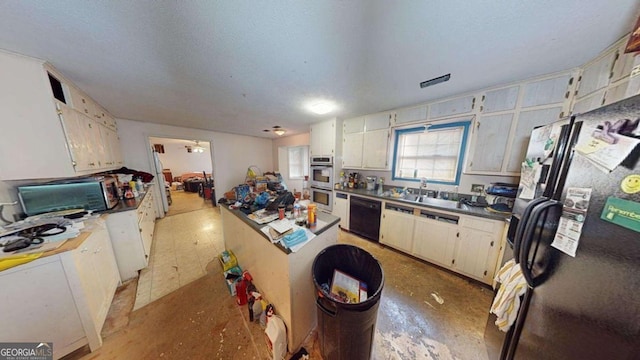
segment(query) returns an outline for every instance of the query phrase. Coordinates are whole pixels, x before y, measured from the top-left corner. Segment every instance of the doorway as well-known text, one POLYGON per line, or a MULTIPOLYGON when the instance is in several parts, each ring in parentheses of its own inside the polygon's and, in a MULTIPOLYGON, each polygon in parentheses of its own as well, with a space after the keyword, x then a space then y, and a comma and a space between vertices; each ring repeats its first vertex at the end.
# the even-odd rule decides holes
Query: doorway
POLYGON ((213 179, 213 165, 211 149, 211 143, 206 140, 201 140, 155 137, 149 137, 149 142, 153 151, 156 176, 160 190, 165 186, 167 198, 163 205, 166 216, 170 216, 198 210, 208 206, 215 205, 215 189, 213 179))

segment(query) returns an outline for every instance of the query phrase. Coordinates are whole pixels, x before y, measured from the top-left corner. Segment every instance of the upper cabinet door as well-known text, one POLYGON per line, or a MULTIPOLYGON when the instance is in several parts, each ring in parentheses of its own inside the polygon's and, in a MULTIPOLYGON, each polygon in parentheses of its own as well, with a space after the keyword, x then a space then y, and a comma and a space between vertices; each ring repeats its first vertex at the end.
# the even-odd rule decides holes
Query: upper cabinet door
POLYGON ((343 133, 346 134, 357 133, 362 132, 364 131, 365 119, 364 117, 357 117, 359 118, 348 119, 343 121, 343 133))
POLYGON ((363 159, 363 152, 364 132, 359 132, 361 133, 344 134, 343 139, 343 164, 342 164, 344 168, 361 168, 363 159))
POLYGON ((329 120, 314 124, 311 125, 311 132, 310 136, 311 140, 310 149, 310 155, 317 156, 335 156, 336 128, 336 120, 334 119, 329 120))
POLYGON ((517 102, 520 86, 513 86, 507 88, 499 89, 490 91, 483 95, 482 99, 481 112, 487 113, 501 111, 514 110, 517 102))
POLYGON ((475 106, 475 96, 471 95, 466 97, 457 98, 433 104, 430 107, 430 118, 434 119, 437 118, 451 116, 460 114, 471 113, 475 106))
POLYGON ((527 111, 521 111, 519 114, 511 148, 508 155, 509 157, 506 172, 520 173, 521 169, 521 164, 525 157, 532 129, 539 126, 546 125, 558 120, 562 111, 562 106, 557 107, 527 111))
POLYGON ((76 172, 82 172, 96 169, 95 162, 91 165, 94 156, 93 152, 93 148, 89 148, 87 145, 92 140, 89 135, 86 125, 87 119, 74 110, 66 106, 59 104, 59 116, 64 128, 66 139, 73 163, 76 172))
POLYGON ((569 96, 568 89, 572 82, 572 76, 569 72, 555 77, 527 83, 524 87, 524 92, 522 102, 522 107, 524 108, 536 106, 563 103, 569 96))
POLYGON ((391 120, 391 113, 386 112, 384 113, 380 113, 368 115, 365 116, 365 131, 369 132, 370 131, 385 129, 389 129, 391 120))
POLYGON ((615 57, 615 52, 609 52, 600 58, 586 65, 583 69, 578 86, 577 94, 577 98, 582 98, 598 90, 605 88, 609 83, 615 57))
POLYGON ((364 133, 364 140, 362 149, 363 157, 362 163, 364 168, 373 169, 388 169, 388 155, 389 133, 389 129, 379 129, 381 130, 368 131, 364 133))
POLYGON ((428 114, 428 105, 422 105, 422 106, 400 109, 396 110, 394 119, 396 125, 400 125, 420 121, 426 121, 428 114))
POLYGON ((506 152, 513 117, 513 113, 496 115, 484 115, 475 120, 473 138, 473 147, 467 168, 467 172, 500 172, 506 152))

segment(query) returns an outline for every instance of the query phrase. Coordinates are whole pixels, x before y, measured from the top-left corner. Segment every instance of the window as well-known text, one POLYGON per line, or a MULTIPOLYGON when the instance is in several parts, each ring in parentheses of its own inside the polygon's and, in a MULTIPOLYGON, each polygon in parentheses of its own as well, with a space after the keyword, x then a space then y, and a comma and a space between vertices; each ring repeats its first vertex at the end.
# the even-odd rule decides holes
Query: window
POLYGON ((304 179, 304 175, 308 175, 309 163, 308 146, 299 146, 297 147, 288 147, 288 155, 289 179, 304 179))
POLYGON ((436 183, 458 185, 462 168, 465 147, 470 121, 455 122, 439 124, 396 130, 393 169, 393 180, 400 180, 417 181, 421 178, 427 178, 430 183, 436 183))

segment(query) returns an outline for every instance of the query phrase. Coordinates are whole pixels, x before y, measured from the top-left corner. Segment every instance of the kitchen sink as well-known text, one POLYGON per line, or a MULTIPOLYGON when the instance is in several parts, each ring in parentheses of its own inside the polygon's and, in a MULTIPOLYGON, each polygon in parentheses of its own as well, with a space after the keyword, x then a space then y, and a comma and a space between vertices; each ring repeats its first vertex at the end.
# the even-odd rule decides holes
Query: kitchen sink
POLYGON ((417 198, 416 202, 418 202, 427 205, 431 205, 446 208, 469 210, 468 206, 465 204, 463 204, 458 201, 442 199, 434 198, 423 196, 417 198))
POLYGON ((403 200, 409 202, 419 203, 433 206, 445 208, 456 209, 469 210, 468 205, 452 200, 448 200, 436 198, 429 197, 425 195, 421 195, 409 193, 404 195, 405 196, 398 199, 403 200))

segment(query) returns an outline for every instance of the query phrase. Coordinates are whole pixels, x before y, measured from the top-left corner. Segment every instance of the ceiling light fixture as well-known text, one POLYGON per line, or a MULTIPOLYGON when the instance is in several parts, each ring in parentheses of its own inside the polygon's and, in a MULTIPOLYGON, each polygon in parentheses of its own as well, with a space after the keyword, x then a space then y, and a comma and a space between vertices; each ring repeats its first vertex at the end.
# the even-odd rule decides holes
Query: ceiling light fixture
POLYGON ((327 101, 320 101, 309 105, 309 109, 313 112, 319 115, 322 115, 330 112, 334 110, 335 106, 334 104, 327 101))
POLYGON ((281 136, 285 134, 286 132, 286 130, 282 129, 282 127, 278 125, 272 127, 273 129, 273 131, 276 135, 281 136))
POLYGON ((205 148, 199 145, 199 141, 195 140, 195 146, 193 146, 192 150, 193 152, 202 153, 204 152, 205 148))

